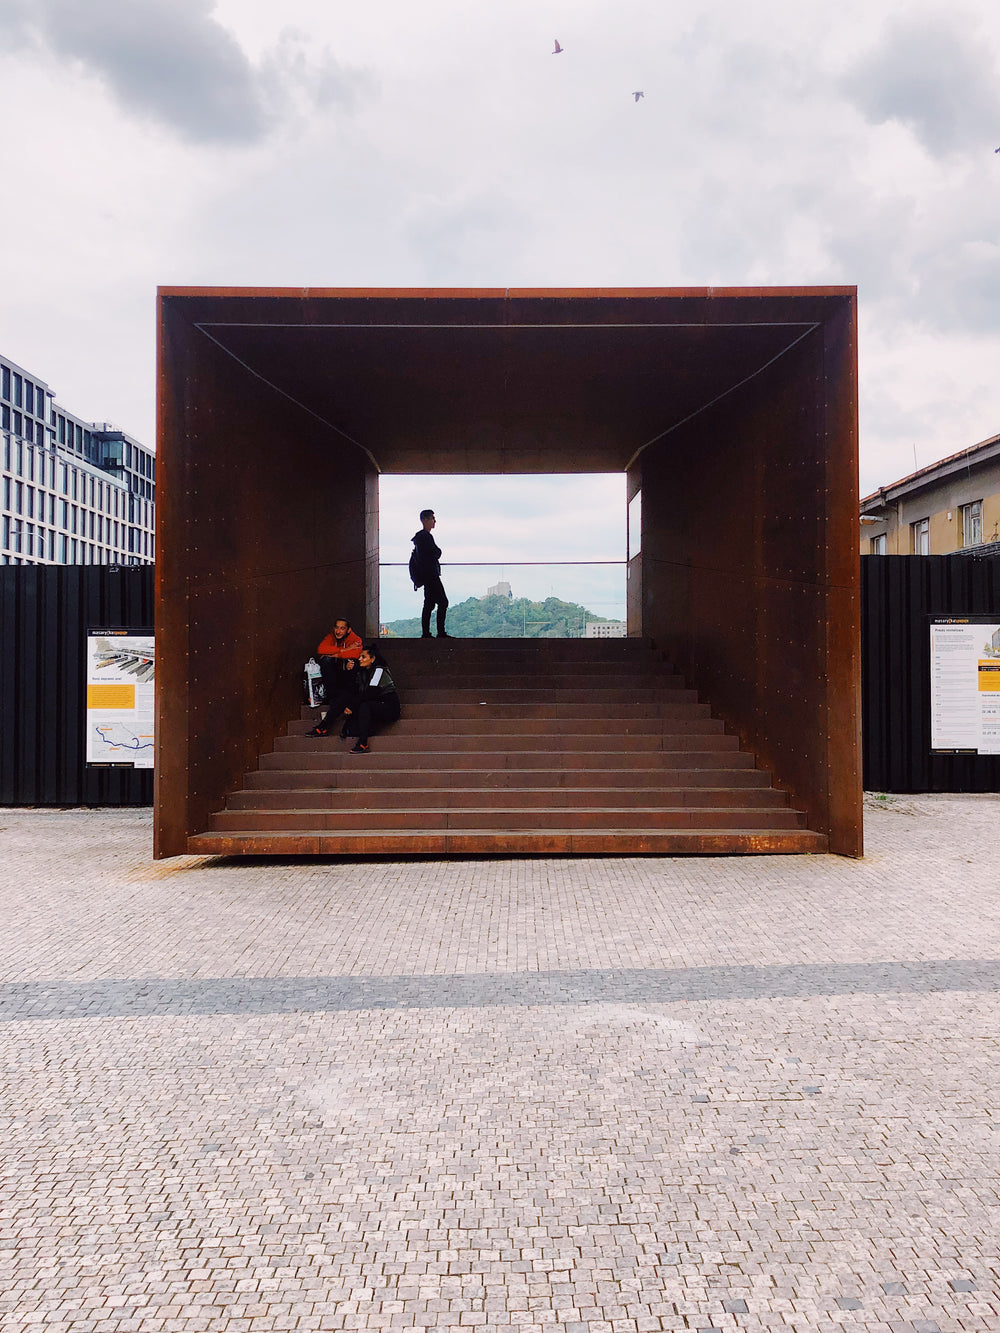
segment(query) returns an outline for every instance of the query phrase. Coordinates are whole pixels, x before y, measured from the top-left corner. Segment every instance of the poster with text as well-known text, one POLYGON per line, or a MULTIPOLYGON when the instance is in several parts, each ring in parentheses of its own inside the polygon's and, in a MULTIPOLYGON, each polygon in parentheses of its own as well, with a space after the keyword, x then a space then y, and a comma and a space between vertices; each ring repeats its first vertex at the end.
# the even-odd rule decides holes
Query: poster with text
POLYGON ((930 626, 931 746, 933 752, 991 755, 1000 753, 1000 621, 994 616, 934 618, 930 626))
POLYGON ((152 768, 154 761, 154 687, 155 653, 153 631, 90 629, 87 636, 87 723, 86 762, 91 765, 126 765, 138 768, 152 768))

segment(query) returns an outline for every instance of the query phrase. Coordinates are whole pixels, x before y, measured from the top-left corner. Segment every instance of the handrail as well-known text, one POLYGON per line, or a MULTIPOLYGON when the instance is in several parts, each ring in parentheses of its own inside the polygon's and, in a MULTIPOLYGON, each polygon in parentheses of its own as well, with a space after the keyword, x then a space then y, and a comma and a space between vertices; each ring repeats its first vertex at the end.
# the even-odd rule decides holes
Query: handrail
MULTIPOLYGON (((504 568, 550 566, 626 565, 630 562, 626 558, 617 560, 585 561, 561 561, 555 560, 521 561, 497 560, 472 562, 460 561, 441 561, 441 567, 478 567, 491 568, 500 567, 504 568)), ((408 568, 408 562, 380 562, 379 568, 408 568)))
MULTIPOLYGON (((626 621, 628 560, 624 558, 593 560, 509 560, 441 561, 441 573, 451 599, 451 616, 468 617, 470 622, 499 617, 505 623, 494 632, 500 637, 527 637, 531 625, 546 626, 546 620, 527 621, 528 603, 544 605, 551 599, 565 605, 561 615, 552 617, 552 631, 563 637, 584 637, 587 620, 622 623, 626 621), (515 611, 489 609, 497 593, 506 608, 509 598, 515 611), (577 607, 571 616, 569 606, 577 607), (519 585, 515 594, 511 584, 519 585)), ((380 620, 390 623, 397 621, 417 621, 416 606, 411 609, 409 562, 378 561, 380 588, 380 620)))

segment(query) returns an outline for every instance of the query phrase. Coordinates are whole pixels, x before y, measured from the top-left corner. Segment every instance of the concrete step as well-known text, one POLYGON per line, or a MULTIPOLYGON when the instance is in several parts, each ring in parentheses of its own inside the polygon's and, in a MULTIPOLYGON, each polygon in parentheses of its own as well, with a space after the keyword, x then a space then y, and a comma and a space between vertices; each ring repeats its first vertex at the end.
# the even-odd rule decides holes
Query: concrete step
POLYGON ((340 810, 385 807, 401 809, 479 808, 572 807, 578 809, 598 807, 627 808, 633 803, 645 807, 671 809, 689 806, 708 807, 739 807, 745 810, 788 807, 786 793, 771 787, 649 787, 638 790, 609 787, 436 787, 423 784, 411 787, 376 786, 370 782, 358 786, 278 788, 252 788, 230 794, 226 807, 231 810, 332 809, 340 810))
MULTIPOLYGON (((669 697, 665 702, 646 700, 616 704, 612 713, 595 707, 593 703, 569 703, 558 699, 552 702, 525 704, 522 700, 515 709, 508 703, 482 701, 476 691, 476 702, 455 702, 451 697, 414 702, 408 694, 404 701, 403 720, 451 719, 528 720, 558 720, 566 722, 604 718, 623 721, 644 720, 684 720, 710 716, 709 706, 692 698, 674 701, 669 697)), ((298 720, 313 725, 324 715, 324 708, 312 708, 302 705, 298 720)))
MULTIPOLYGON (((474 751, 484 755, 509 752, 515 747, 518 752, 533 751, 551 754, 582 751, 612 755, 688 751, 726 752, 739 749, 738 737, 721 732, 671 733, 665 734, 621 736, 596 734, 584 735, 565 733, 503 735, 496 733, 402 733, 394 726, 372 738, 372 747, 382 753, 425 755, 474 751)), ((275 738, 274 754, 342 754, 344 743, 336 732, 324 737, 293 735, 275 738)))
POLYGON ((638 641, 414 641, 383 644, 403 699, 404 717, 373 739, 369 753, 355 756, 337 736, 307 737, 322 711, 305 708, 215 816, 209 829, 189 841, 190 851, 232 855, 670 855, 824 851, 827 840, 805 828, 805 818, 737 740, 648 644, 638 641))
POLYGON ((378 648, 390 661, 402 657, 418 659, 465 660, 476 655, 530 656, 548 661, 565 659, 572 661, 627 659, 648 660, 663 660, 662 655, 647 638, 588 639, 540 638, 452 638, 440 641, 434 635, 431 639, 395 637, 386 637, 378 640, 378 648))
POLYGON ((679 688, 664 689, 657 686, 634 683, 627 686, 616 685, 597 688, 547 688, 536 684, 476 689, 464 688, 417 687, 407 691, 403 703, 404 709, 412 703, 499 704, 514 708, 538 704, 573 704, 586 707, 592 713, 595 705, 605 712, 615 711, 620 705, 639 705, 645 709, 652 704, 697 702, 696 691, 679 688))
POLYGON ((771 784, 770 772, 750 766, 735 768, 718 765, 701 768, 688 767, 611 768, 604 766, 589 768, 506 768, 496 765, 479 769, 465 769, 458 773, 447 767, 369 767, 367 762, 373 755, 353 757, 351 764, 336 768, 264 768, 244 774, 243 790, 299 790, 323 786, 329 790, 351 789, 364 790, 421 788, 451 788, 461 785, 462 789, 487 791, 502 788, 623 788, 640 792, 648 788, 679 790, 686 788, 767 788, 771 784))
MULTIPOLYGON (((441 717, 438 713, 432 717, 415 717, 409 707, 405 714, 385 735, 404 736, 450 735, 541 736, 552 737, 571 733, 578 736, 597 736, 614 737, 627 746, 633 737, 696 734, 700 735, 721 734, 725 729, 723 721, 705 716, 674 718, 639 718, 597 717, 568 719, 529 717, 496 718, 484 716, 486 709, 464 718, 441 717)), ((322 710, 317 710, 317 717, 293 719, 288 725, 288 735, 303 737, 322 718, 322 710)))
POLYGON ((826 836, 806 830, 713 829, 652 831, 611 827, 602 829, 556 829, 515 832, 473 827, 422 833, 407 831, 306 833, 260 830, 249 833, 202 833, 188 838, 187 849, 190 854, 231 856, 248 855, 292 856, 297 855, 362 857, 379 856, 520 856, 681 855, 792 854, 827 852, 826 836))
POLYGON ((431 663, 388 664, 394 680, 405 680, 410 685, 431 685, 433 689, 473 688, 477 685, 503 684, 512 680, 523 681, 525 685, 543 685, 549 689, 564 689, 575 685, 600 689, 608 685, 627 685, 635 681, 645 685, 659 685, 661 689, 684 689, 684 677, 671 670, 650 665, 630 667, 596 667, 592 665, 537 665, 525 668, 518 663, 461 663, 444 670, 431 663))
MULTIPOLYGON (((516 771, 539 769, 616 769, 631 773, 675 767, 724 769, 754 766, 754 755, 734 749, 678 748, 646 752, 585 750, 573 751, 510 749, 492 752, 453 750, 427 751, 404 751, 385 746, 385 736, 373 737, 371 751, 361 755, 351 754, 347 744, 328 740, 321 750, 317 742, 301 752, 276 752, 259 756, 260 770, 336 770, 363 765, 369 772, 382 768, 398 768, 404 759, 419 767, 436 767, 442 770, 477 770, 501 768, 516 771)), ((705 741, 730 739, 708 737, 705 741)))
POLYGON ((243 832, 275 830, 303 832, 405 830, 428 832, 473 826, 515 832, 555 828, 570 829, 617 827, 621 829, 722 828, 789 829, 805 827, 802 813, 786 808, 756 809, 683 806, 678 808, 604 807, 580 809, 528 805, 521 808, 483 809, 424 807, 341 810, 314 808, 251 810, 224 810, 211 816, 210 831, 243 832))

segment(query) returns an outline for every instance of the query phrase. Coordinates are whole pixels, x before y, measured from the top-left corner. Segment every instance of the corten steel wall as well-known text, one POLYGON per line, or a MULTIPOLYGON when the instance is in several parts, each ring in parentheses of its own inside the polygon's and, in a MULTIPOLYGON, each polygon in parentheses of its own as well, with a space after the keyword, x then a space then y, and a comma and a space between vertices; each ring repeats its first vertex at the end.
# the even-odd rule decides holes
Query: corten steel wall
POLYGON ((643 551, 630 572, 629 629, 668 643, 685 671, 804 804, 836 851, 860 851, 860 775, 854 293, 850 288, 787 289, 479 292, 168 290, 161 296, 158 631, 160 746, 158 754, 157 855, 181 853, 295 709, 300 665, 335 611, 377 624, 376 469, 404 473, 625 471, 643 490, 643 551))
POLYGON ((861 559, 865 789, 894 792, 1000 792, 1000 756, 931 755, 929 616, 1000 615, 1000 556, 903 556, 866 556, 861 559))
POLYGON ((197 328, 198 305, 161 296, 159 357, 157 630, 158 656, 155 856, 183 854, 188 834, 204 829, 207 819, 301 703, 301 666, 339 614, 366 629, 366 612, 378 609, 371 590, 377 575, 377 508, 373 466, 362 452, 244 368, 197 328))
POLYGON ((680 668, 807 811, 810 827, 828 833, 833 852, 861 855, 860 682, 860 627, 858 543, 855 302, 845 295, 815 330, 755 377, 644 451, 637 462, 643 493, 642 628, 669 650, 680 668))
POLYGON ((153 568, 148 566, 0 566, 0 805, 149 806, 153 801, 153 771, 86 766, 86 635, 88 628, 150 629, 153 624, 153 568))

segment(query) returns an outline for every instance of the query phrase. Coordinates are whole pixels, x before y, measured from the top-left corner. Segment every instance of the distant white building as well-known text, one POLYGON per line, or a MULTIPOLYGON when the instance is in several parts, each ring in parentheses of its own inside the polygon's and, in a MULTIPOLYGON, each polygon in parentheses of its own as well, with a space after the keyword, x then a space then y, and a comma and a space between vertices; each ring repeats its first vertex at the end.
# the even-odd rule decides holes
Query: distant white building
POLYGON ((110 424, 83 421, 57 403, 47 383, 4 356, 0 360, 0 564, 143 564, 154 560, 156 472, 154 452, 110 424))
POLYGON ((511 584, 506 581, 501 581, 487 589, 486 596, 497 596, 506 597, 512 600, 512 593, 511 584))
POLYGON ((587 622, 585 629, 585 638, 614 638, 627 636, 627 626, 625 621, 616 620, 614 621, 595 621, 587 622))

